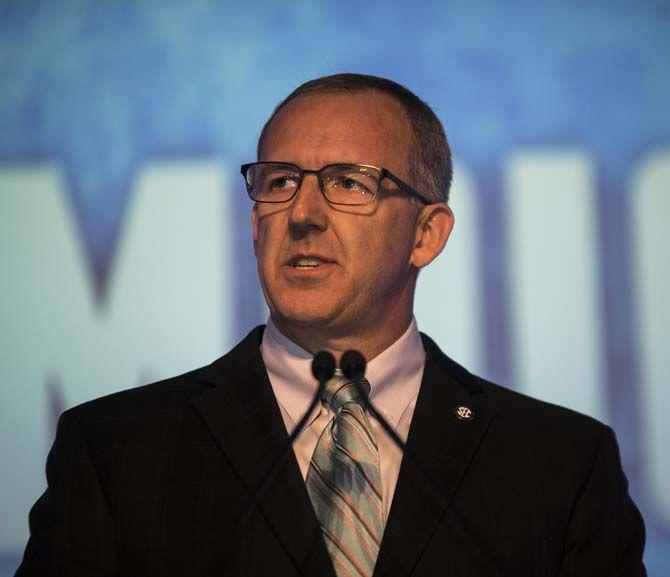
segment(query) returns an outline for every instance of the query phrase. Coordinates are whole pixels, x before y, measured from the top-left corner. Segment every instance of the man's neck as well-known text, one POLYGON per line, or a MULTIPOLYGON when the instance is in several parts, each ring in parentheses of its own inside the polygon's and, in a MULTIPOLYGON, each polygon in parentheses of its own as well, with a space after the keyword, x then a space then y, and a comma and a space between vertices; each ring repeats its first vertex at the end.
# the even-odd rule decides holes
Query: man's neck
POLYGON ((404 318, 402 323, 396 322, 391 326, 380 328, 372 331, 351 333, 341 336, 333 335, 333 330, 323 330, 317 327, 299 327, 288 325, 272 316, 272 321, 276 328, 287 338, 305 350, 313 354, 325 350, 333 354, 338 364, 341 357, 346 351, 355 350, 361 353, 368 362, 388 348, 404 334, 412 322, 413 317, 411 313, 404 318))

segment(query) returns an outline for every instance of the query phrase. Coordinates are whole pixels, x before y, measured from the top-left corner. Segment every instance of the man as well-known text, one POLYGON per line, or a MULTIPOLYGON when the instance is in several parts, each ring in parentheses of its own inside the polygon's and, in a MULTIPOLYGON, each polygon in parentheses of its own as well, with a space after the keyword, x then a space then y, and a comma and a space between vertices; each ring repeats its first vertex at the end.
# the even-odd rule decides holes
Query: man
POLYGON ((475 377, 446 357, 428 337, 419 335, 412 313, 417 273, 442 251, 454 222, 446 201, 451 174, 450 154, 441 125, 428 106, 403 87, 381 78, 344 74, 308 82, 282 102, 264 128, 258 145, 258 161, 242 168, 253 204, 253 235, 260 280, 270 312, 269 326, 255 329, 236 348, 210 366, 169 380, 87 403, 63 414, 47 467, 48 488, 31 512, 31 537, 18 575, 158 575, 495 575, 642 576, 643 522, 629 497, 613 432, 593 419, 513 393, 475 377), (288 451, 288 436, 307 409, 317 387, 309 369, 313 354, 324 349, 338 358, 353 348, 368 358, 367 380, 352 384, 338 374, 327 385, 323 403, 307 418, 305 429, 288 451), (368 381, 371 401, 408 448, 405 455, 370 414, 364 398, 368 381))

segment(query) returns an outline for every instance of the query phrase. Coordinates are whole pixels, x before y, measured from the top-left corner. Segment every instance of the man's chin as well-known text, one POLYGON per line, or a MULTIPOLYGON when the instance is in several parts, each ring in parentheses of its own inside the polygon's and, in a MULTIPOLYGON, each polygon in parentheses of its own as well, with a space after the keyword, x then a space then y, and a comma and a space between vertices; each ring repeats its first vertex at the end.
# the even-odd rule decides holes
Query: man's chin
POLYGON ((343 307, 336 306, 336 303, 325 303, 321 300, 317 302, 309 302, 309 299, 298 299, 282 306, 270 306, 271 315, 275 324, 289 332, 295 330, 302 331, 306 330, 313 331, 319 331, 325 329, 333 330, 339 323, 338 321, 342 315, 343 307))
POLYGON ((332 315, 327 314, 323 309, 319 310, 311 310, 289 311, 276 312, 272 314, 273 320, 283 326, 289 327, 293 326, 303 328, 316 327, 324 327, 329 325, 333 319, 332 315))

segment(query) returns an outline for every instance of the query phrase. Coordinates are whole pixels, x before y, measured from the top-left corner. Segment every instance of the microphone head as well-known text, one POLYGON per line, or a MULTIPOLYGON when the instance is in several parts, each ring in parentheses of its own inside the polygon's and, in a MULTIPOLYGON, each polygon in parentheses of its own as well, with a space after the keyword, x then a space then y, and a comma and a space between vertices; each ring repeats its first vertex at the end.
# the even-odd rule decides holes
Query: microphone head
POLYGON ((335 369, 335 360, 333 355, 326 351, 320 351, 314 356, 311 367, 313 376, 321 383, 328 381, 333 376, 335 369))
POLYGON ((366 365, 366 361, 364 357, 360 352, 353 350, 349 350, 342 355, 340 362, 340 366, 342 371, 346 377, 352 380, 356 380, 364 377, 366 365))

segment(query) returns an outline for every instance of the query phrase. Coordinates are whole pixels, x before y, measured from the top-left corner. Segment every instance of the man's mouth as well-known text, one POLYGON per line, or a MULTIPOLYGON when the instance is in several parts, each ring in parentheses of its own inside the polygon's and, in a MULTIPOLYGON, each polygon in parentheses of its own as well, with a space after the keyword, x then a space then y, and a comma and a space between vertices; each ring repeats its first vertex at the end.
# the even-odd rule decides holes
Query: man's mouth
POLYGON ((297 256, 289 260, 288 265, 294 268, 304 270, 313 269, 326 264, 330 264, 332 261, 327 260, 323 257, 317 256, 307 255, 309 256, 297 256))
POLYGON ((324 261, 314 258, 300 258, 292 262, 292 266, 295 268, 313 268, 319 266, 324 261))

